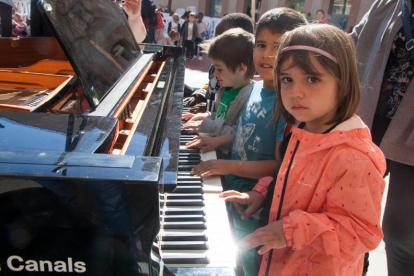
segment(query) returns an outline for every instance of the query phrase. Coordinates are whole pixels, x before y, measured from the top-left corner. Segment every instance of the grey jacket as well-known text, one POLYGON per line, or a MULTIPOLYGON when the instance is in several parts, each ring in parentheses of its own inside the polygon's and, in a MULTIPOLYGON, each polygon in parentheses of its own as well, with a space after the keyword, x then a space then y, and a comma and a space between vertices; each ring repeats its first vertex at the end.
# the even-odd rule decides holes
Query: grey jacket
MULTIPOLYGON (((186 21, 182 26, 182 31, 181 35, 183 40, 187 40, 188 38, 188 27, 189 21, 186 21)), ((192 41, 194 42, 197 37, 199 37, 198 31, 198 27, 196 23, 196 22, 193 23, 192 36, 192 41)))
MULTIPOLYGON (((356 50, 359 75, 360 75, 362 99, 359 114, 368 127, 372 127, 374 116, 379 98, 382 81, 394 38, 403 25, 402 21, 401 0, 381 0, 375 2, 359 24, 354 29, 351 35, 356 40, 356 50)), ((414 165, 414 81, 411 81, 400 105, 382 140, 380 147, 387 158, 402 163, 410 165, 414 165)), ((409 0, 407 5, 411 7, 409 0)))
MULTIPOLYGON (((230 104, 227 113, 226 120, 215 119, 215 113, 212 113, 209 118, 205 118, 200 126, 200 132, 204 133, 208 133, 212 136, 220 136, 234 133, 234 127, 238 119, 245 108, 246 105, 254 85, 254 81, 242 88, 239 93, 236 97, 230 104)), ((224 88, 220 88, 215 95, 215 99, 216 109, 217 111, 217 106, 221 99, 224 93, 224 88)))

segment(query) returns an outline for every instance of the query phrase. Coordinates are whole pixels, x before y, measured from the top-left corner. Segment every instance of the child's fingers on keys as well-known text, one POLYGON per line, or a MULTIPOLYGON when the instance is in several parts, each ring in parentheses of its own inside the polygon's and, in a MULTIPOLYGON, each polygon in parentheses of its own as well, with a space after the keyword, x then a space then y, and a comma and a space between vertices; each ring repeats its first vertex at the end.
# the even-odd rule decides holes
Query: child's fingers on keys
POLYGON ((258 250, 258 254, 261 255, 262 255, 274 248, 277 248, 274 242, 269 242, 265 244, 258 250))
POLYGON ((238 203, 240 202, 234 201, 233 200, 233 204, 237 211, 241 213, 243 212, 243 209, 242 204, 238 203))
POLYGON ((250 205, 243 213, 241 217, 241 219, 245 219, 249 217, 254 214, 257 210, 258 208, 256 206, 252 205, 250 205))
POLYGON ((201 147, 201 149, 200 149, 202 153, 204 153, 212 151, 213 149, 210 145, 206 145, 206 146, 201 147))
POLYGON ((233 190, 227 190, 229 191, 225 191, 220 194, 220 197, 224 197, 234 195, 240 195, 240 192, 233 190))
POLYGON ((206 171, 199 174, 201 177, 206 177, 210 176, 215 175, 217 174, 215 169, 211 169, 211 170, 206 171))

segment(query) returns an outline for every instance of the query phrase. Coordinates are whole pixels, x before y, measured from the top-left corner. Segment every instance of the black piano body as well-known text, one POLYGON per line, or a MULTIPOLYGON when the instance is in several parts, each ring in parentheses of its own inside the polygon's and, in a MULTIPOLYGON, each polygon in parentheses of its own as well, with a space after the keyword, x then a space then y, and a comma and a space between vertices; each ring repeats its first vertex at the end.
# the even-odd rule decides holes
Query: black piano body
POLYGON ((123 12, 115 2, 105 0, 39 1, 39 8, 70 62, 45 60, 24 68, 0 68, 0 275, 141 275, 167 274, 150 252, 159 230, 159 192, 174 190, 177 182, 178 157, 185 63, 180 48, 154 45, 139 45, 135 42, 123 12))

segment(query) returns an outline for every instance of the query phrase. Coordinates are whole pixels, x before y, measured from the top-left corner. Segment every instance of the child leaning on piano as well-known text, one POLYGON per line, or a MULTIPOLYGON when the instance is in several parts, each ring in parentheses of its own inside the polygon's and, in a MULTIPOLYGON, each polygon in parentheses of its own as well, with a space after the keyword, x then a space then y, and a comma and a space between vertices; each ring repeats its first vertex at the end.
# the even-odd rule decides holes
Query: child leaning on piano
POLYGON ((215 67, 214 74, 222 86, 215 95, 215 105, 216 112, 210 112, 195 114, 187 114, 183 115, 183 119, 192 119, 183 125, 182 129, 190 132, 199 132, 208 134, 210 136, 219 136, 233 133, 234 127, 246 104, 254 85, 251 80, 255 71, 252 54, 254 47, 254 38, 252 34, 240 28, 234 28, 227 31, 213 39, 205 42, 200 45, 205 51, 215 67))
MULTIPOLYGON (((307 24, 306 19, 298 12, 288 8, 279 8, 268 11, 260 18, 256 30, 256 38, 253 58, 255 67, 262 80, 254 84, 253 89, 245 109, 238 121, 234 134, 216 137, 198 137, 186 146, 190 148, 200 148, 202 152, 211 151, 223 145, 232 145, 228 160, 212 160, 201 163, 193 169, 193 173, 204 177, 212 175, 226 175, 224 190, 235 190, 241 192, 251 191, 259 178, 268 175, 273 175, 277 165, 277 151, 280 143, 283 139, 286 124, 282 117, 277 118, 276 123, 271 123, 274 105, 277 99, 272 74, 276 53, 281 37, 284 33, 293 29, 297 26, 307 24)), ((236 238, 241 239, 256 229, 258 221, 250 217, 244 220, 240 219, 240 213, 229 204, 230 213, 233 221, 236 238)), ((241 259, 244 275, 254 275, 254 262, 255 249, 241 253, 241 259)))

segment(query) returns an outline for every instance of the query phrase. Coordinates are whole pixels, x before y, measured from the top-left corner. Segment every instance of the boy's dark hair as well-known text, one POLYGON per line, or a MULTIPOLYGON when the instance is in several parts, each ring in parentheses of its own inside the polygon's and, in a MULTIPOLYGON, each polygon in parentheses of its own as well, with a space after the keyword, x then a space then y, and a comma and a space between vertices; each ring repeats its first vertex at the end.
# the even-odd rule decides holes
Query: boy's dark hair
POLYGON ((261 16, 257 24, 255 36, 257 38, 258 34, 264 29, 268 30, 273 34, 283 34, 288 31, 290 31, 301 25, 305 25, 309 23, 307 21, 302 15, 302 14, 295 10, 285 7, 280 8, 276 8, 268 11, 261 16))
POLYGON ((231 70, 235 73, 238 68, 241 64, 245 64, 247 67, 245 77, 250 79, 254 76, 255 70, 253 60, 254 40, 254 36, 250 33, 240 28, 233 28, 229 30, 211 40, 204 41, 200 46, 210 59, 213 59, 221 61, 231 70))
POLYGON ((186 11, 181 17, 181 19, 185 19, 189 17, 189 13, 190 15, 191 11, 186 11))
POLYGON ((316 11, 316 15, 319 11, 320 12, 324 15, 325 13, 323 9, 319 9, 316 11))
POLYGON ((251 18, 245 14, 243 13, 230 13, 223 17, 218 25, 217 24, 216 31, 216 36, 220 35, 226 31, 233 28, 240 28, 252 34, 254 33, 254 24, 251 18))

